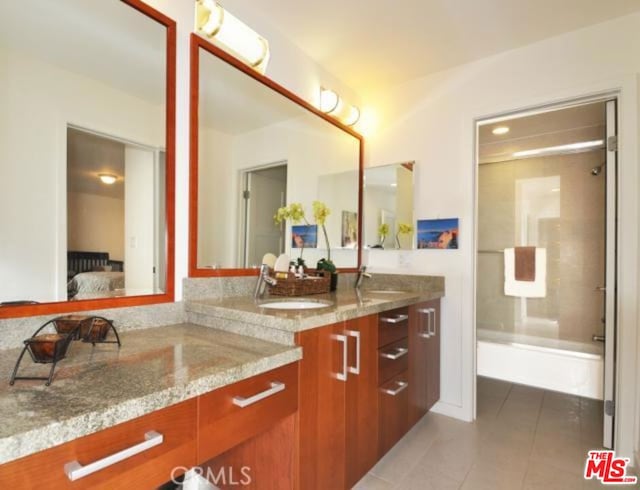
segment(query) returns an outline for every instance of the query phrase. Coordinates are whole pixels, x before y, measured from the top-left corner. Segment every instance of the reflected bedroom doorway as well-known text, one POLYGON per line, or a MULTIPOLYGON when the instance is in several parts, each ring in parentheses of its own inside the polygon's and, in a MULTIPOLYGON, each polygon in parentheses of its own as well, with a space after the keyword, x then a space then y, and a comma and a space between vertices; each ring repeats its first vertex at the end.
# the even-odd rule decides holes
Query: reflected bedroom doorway
POLYGON ((476 269, 477 410, 481 410, 491 395, 485 393, 488 379, 529 386, 586 400, 599 406, 600 419, 589 423, 598 425, 604 447, 613 447, 615 341, 616 217, 617 119, 615 97, 570 104, 480 121, 477 125, 477 230, 476 269))
POLYGON ((67 166, 66 170, 67 202, 67 241, 66 264, 68 301, 159 293, 165 290, 166 273, 165 266, 166 247, 165 204, 164 190, 166 186, 165 175, 166 156, 163 150, 71 125, 67 126, 67 166))
POLYGON ((279 208, 286 205, 287 199, 287 161, 282 161, 276 163, 242 171, 242 206, 243 212, 242 245, 243 268, 259 267, 265 254, 272 253, 279 255, 285 252, 285 224, 276 225, 273 217, 279 208))

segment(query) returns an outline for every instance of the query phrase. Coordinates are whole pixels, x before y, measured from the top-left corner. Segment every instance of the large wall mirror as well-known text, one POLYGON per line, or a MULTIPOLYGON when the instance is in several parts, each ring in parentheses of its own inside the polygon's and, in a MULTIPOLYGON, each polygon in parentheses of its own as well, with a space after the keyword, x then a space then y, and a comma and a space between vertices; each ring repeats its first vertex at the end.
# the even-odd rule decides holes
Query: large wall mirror
POLYGON ((365 248, 391 250, 409 250, 415 248, 414 229, 414 182, 415 162, 410 162, 400 163, 367 168, 364 172, 364 218, 363 222, 364 234, 364 239, 363 243, 365 248))
POLYGON ((352 130, 332 120, 280 86, 252 70, 201 38, 192 35, 191 162, 191 223, 190 276, 253 275, 266 253, 288 254, 293 261, 301 256, 308 267, 315 268, 319 259, 329 257, 324 231, 314 220, 313 202, 322 202, 330 211, 325 224, 332 260, 339 269, 355 269, 359 262, 359 215, 362 138, 352 130), (300 203, 307 219, 277 223, 274 218, 279 208, 300 203))
POLYGON ((0 170, 0 318, 152 303, 173 300, 173 226, 175 63, 175 22, 137 0, 32 0, 25 2, 4 1, 0 3, 0 170))

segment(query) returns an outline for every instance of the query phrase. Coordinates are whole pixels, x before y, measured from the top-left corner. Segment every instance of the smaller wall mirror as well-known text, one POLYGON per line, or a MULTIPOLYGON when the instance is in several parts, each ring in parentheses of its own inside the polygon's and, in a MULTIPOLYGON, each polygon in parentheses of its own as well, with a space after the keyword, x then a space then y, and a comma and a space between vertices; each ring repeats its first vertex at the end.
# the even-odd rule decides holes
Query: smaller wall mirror
POLYGON ((364 212, 363 221, 364 237, 363 244, 365 248, 373 249, 410 250, 414 248, 415 238, 415 226, 413 210, 414 192, 414 175, 415 161, 368 168, 364 171, 364 212))

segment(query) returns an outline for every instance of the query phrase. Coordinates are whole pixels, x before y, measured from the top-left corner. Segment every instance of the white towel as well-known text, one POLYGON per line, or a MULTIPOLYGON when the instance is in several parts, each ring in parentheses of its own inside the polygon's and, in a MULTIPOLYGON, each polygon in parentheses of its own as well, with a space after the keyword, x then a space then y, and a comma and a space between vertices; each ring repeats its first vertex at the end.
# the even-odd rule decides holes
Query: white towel
POLYGON ((546 248, 536 248, 535 253, 535 281, 519 281, 515 279, 515 248, 508 248, 504 250, 504 268, 505 272, 504 293, 508 296, 512 296, 530 298, 542 298, 546 297, 546 248))

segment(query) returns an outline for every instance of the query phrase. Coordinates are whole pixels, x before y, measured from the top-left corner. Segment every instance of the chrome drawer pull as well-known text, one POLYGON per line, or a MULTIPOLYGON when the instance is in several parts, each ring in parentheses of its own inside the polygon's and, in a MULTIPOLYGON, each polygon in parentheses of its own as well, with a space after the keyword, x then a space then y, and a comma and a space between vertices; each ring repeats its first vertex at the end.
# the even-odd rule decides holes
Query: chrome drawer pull
POLYGON ((408 349, 406 348, 395 348, 395 353, 387 352, 383 352, 379 355, 382 357, 393 360, 396 360, 404 356, 408 353, 408 349))
POLYGON ((406 321, 409 317, 408 315, 404 314, 400 314, 394 317, 380 317, 380 321, 384 322, 385 323, 395 324, 400 323, 406 321))
POLYGON ((164 438, 163 435, 155 431, 150 431, 145 434, 145 441, 108 456, 104 458, 84 466, 77 461, 70 462, 64 465, 64 470, 70 481, 75 481, 85 477, 150 449, 163 443, 164 438))
POLYGON ((417 310, 419 312, 417 313, 425 314, 429 314, 431 312, 431 308, 422 308, 417 310))
POLYGON ((388 389, 382 389, 382 392, 391 396, 397 396, 397 395, 408 387, 408 382, 398 381, 396 382, 399 386, 398 388, 394 390, 388 389))
POLYGON ((257 402, 273 395, 285 389, 285 384, 280 382, 272 382, 269 389, 252 396, 248 398, 237 396, 233 398, 233 404, 242 408, 244 408, 257 402))

